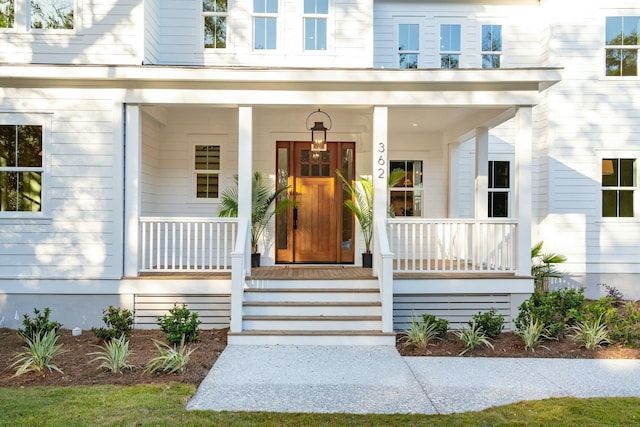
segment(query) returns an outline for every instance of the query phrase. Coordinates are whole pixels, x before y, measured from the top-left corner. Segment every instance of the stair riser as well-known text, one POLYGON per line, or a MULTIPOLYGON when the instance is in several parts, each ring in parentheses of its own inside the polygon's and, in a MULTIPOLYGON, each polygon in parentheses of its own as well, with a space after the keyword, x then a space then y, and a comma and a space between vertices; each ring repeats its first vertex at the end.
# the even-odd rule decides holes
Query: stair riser
POLYGON ((259 288, 263 289, 276 288, 299 289, 327 288, 344 289, 365 289, 378 288, 379 284, 377 280, 248 280, 247 284, 249 288, 259 288))
POLYGON ((245 306, 242 314, 250 316, 341 316, 381 316, 381 306, 341 306, 337 307, 324 305, 322 306, 245 306))
POLYGON ((228 336, 228 345, 351 345, 349 346, 358 345, 395 345, 395 337, 383 336, 335 336, 329 335, 317 336, 297 335, 285 336, 271 335, 265 336, 244 335, 240 336, 228 336))
POLYGON ((301 320, 243 320, 243 330, 289 330, 328 331, 342 331, 346 330, 359 331, 381 331, 381 321, 367 320, 350 321, 332 320, 315 320, 311 321, 301 320))
POLYGON ((244 292, 244 301, 261 302, 350 302, 380 302, 380 297, 379 293, 370 292, 364 293, 355 293, 303 292, 299 293, 295 292, 244 292))

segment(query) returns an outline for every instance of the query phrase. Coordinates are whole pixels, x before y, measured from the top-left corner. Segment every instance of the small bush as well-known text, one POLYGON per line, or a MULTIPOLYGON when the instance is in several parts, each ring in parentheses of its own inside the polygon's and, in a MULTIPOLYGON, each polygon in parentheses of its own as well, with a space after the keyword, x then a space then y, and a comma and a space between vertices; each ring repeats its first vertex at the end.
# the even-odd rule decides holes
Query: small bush
POLYGON ((449 321, 445 319, 441 318, 436 318, 436 316, 432 314, 422 314, 423 323, 430 325, 431 324, 435 324, 436 337, 444 340, 449 329, 449 321))
POLYGON ((607 344, 611 342, 609 338, 608 331, 606 325, 602 323, 602 317, 596 319, 586 320, 570 327, 572 333, 570 336, 572 340, 577 341, 588 350, 593 350, 599 347, 603 344, 607 344))
MULTIPOLYGON (((504 327, 504 316, 496 313, 498 312, 493 308, 489 311, 484 313, 478 313, 472 316, 473 322, 482 330, 486 336, 490 338, 494 338, 498 336, 502 331, 504 327)), ((473 323, 469 322, 470 327, 473 323)))
POLYGON ((530 298, 522 303, 519 307, 519 313, 515 321, 516 329, 520 331, 529 323, 532 318, 537 319, 544 325, 544 329, 547 330, 550 337, 556 338, 564 334, 566 327, 576 324, 582 316, 582 308, 585 301, 583 288, 560 288, 544 294, 535 291, 530 298))
POLYGON ((623 308, 621 315, 616 323, 610 326, 610 338, 614 341, 628 347, 640 347, 640 312, 635 302, 629 300, 623 308))
POLYGON ((470 322, 470 328, 463 328, 455 332, 460 340, 464 343, 465 347, 458 355, 463 355, 467 352, 476 348, 478 345, 483 344, 493 349, 494 348, 488 338, 479 326, 474 322, 470 322))
POLYGON ((438 334, 437 325, 435 322, 428 323, 420 320, 416 317, 412 315, 410 328, 405 331, 405 339, 412 344, 420 348, 425 348, 430 342, 436 338, 438 334))
POLYGON ((196 348, 189 349, 185 346, 184 337, 180 343, 180 347, 171 346, 153 339, 159 355, 151 360, 147 365, 143 373, 163 372, 170 373, 179 372, 177 371, 183 372, 189 360, 190 356, 196 348))
POLYGON ((121 337, 121 336, 130 337, 133 327, 134 318, 133 316, 133 312, 127 309, 123 309, 110 306, 105 311, 104 309, 102 319, 107 328, 102 327, 98 328, 94 327, 92 330, 96 337, 106 341, 121 337))
POLYGON ((623 293, 614 286, 610 286, 610 285, 604 283, 600 283, 599 286, 601 286, 608 292, 605 296, 606 298, 610 298, 615 302, 613 303, 618 304, 624 301, 624 297, 623 293))
POLYGON ((62 325, 61 323, 49 320, 51 311, 49 307, 45 307, 42 313, 37 309, 34 309, 34 318, 32 319, 28 314, 24 314, 22 323, 24 329, 18 329, 18 334, 25 339, 35 340, 36 336, 43 337, 46 333, 51 332, 57 334, 62 325))
POLYGON ((27 345, 24 352, 19 353, 13 358, 14 362, 10 366, 10 368, 18 367, 14 376, 18 376, 28 372, 34 371, 41 372, 46 368, 50 371, 54 370, 61 373, 63 372, 56 365, 52 363, 52 360, 65 352, 62 348, 62 344, 56 344, 59 337, 55 330, 50 330, 41 334, 35 332, 33 336, 23 337, 27 345))
POLYGON ((103 351, 89 353, 89 355, 94 355, 98 356, 91 360, 90 364, 95 361, 103 361, 97 369, 105 369, 114 373, 121 373, 123 369, 131 369, 135 367, 127 362, 128 357, 133 353, 129 351, 129 341, 124 334, 117 338, 110 339, 104 346, 96 346, 103 351))
POLYGON ((521 330, 514 333, 521 337, 525 345, 525 350, 530 350, 535 351, 535 347, 536 348, 541 345, 542 340, 548 338, 548 336, 544 334, 544 325, 537 319, 533 318, 529 319, 529 323, 521 330))
POLYGON ((170 316, 165 315, 156 319, 162 332, 166 333, 166 338, 169 343, 173 345, 177 345, 184 339, 185 342, 192 342, 197 340, 200 332, 199 327, 201 322, 198 318, 198 314, 187 309, 186 304, 179 305, 175 304, 173 308, 169 310, 170 316))

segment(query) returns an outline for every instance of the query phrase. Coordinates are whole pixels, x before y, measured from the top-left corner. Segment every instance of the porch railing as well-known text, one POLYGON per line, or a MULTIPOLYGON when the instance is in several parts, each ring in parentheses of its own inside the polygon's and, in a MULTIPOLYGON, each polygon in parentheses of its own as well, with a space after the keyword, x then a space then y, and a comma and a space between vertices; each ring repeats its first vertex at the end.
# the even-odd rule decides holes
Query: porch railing
POLYGON ((394 255, 394 272, 414 273, 419 272, 464 272, 475 273, 516 272, 516 250, 517 246, 516 235, 517 219, 438 219, 390 218, 387 222, 390 248, 394 255))
POLYGON ((192 218, 170 217, 140 217, 140 272, 151 272, 167 271, 176 272, 231 272, 231 254, 233 250, 238 230, 236 218, 192 218))

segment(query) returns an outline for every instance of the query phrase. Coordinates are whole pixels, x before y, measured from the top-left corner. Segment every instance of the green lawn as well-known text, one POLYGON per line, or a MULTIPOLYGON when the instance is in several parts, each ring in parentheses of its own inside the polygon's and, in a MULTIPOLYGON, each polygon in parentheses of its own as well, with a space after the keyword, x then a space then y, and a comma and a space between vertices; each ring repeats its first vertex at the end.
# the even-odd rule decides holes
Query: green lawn
POLYGON ((118 386, 41 387, 25 388, 0 388, 0 426, 101 426, 105 425, 147 426, 208 426, 212 425, 229 426, 363 426, 386 425, 465 426, 471 425, 490 426, 508 425, 523 426, 627 426, 640 424, 640 398, 576 399, 572 398, 552 399, 514 404, 478 412, 449 415, 413 415, 285 414, 279 413, 186 411, 183 406, 195 390, 194 386, 174 383, 166 385, 118 386))

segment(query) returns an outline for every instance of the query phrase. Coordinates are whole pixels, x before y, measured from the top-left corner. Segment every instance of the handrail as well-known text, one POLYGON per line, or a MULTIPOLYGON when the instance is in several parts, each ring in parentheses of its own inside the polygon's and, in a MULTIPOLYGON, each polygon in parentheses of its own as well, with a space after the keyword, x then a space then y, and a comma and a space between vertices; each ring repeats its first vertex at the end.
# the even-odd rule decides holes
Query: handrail
POLYGON ((391 251, 388 239, 385 219, 377 220, 376 226, 377 230, 377 251, 374 251, 378 254, 376 258, 378 262, 378 279, 381 295, 382 317, 382 332, 393 333, 393 259, 394 255, 391 251))
POLYGON ((238 218, 238 233, 236 238, 234 250, 231 254, 232 267, 231 294, 231 308, 230 331, 235 333, 242 331, 242 309, 244 285, 246 274, 245 256, 249 248, 249 222, 248 218, 238 218))

